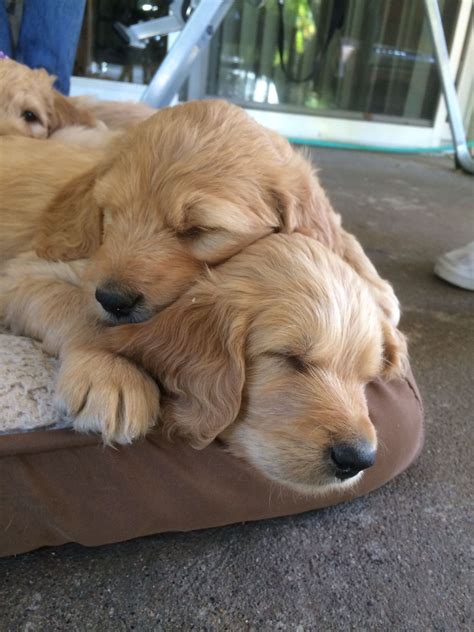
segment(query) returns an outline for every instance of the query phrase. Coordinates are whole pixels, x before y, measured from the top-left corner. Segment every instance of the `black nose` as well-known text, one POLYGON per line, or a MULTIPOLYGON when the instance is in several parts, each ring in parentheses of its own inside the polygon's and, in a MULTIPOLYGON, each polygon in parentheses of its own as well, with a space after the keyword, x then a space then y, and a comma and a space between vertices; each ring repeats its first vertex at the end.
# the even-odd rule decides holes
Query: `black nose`
POLYGON ((96 299, 106 311, 118 317, 124 316, 122 317, 128 316, 137 305, 142 298, 141 294, 128 290, 124 290, 111 285, 97 288, 95 294, 96 299))
POLYGON ((365 442, 360 442, 355 444, 340 444, 333 446, 330 453, 332 461, 336 467, 335 476, 342 480, 353 477, 361 471, 370 467, 375 463, 376 451, 372 444, 365 442))

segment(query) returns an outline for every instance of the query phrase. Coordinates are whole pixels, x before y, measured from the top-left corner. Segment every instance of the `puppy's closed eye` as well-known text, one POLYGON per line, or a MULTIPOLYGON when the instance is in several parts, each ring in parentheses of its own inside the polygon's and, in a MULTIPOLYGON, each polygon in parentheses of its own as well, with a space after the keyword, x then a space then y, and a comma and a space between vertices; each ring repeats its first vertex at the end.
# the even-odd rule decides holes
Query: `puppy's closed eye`
POLYGON ((309 364, 305 360, 305 359, 298 355, 289 353, 284 355, 287 361, 293 369, 300 373, 307 373, 309 369, 309 364))
POLYGON ((190 240, 201 236, 207 233, 213 232, 215 229, 199 226, 193 226, 188 228, 177 230, 176 233, 179 238, 190 240))
POLYGON ((300 373, 307 373, 310 368, 310 364, 300 355, 287 351, 283 351, 279 352, 272 352, 267 355, 278 358, 285 362, 294 370, 300 373))

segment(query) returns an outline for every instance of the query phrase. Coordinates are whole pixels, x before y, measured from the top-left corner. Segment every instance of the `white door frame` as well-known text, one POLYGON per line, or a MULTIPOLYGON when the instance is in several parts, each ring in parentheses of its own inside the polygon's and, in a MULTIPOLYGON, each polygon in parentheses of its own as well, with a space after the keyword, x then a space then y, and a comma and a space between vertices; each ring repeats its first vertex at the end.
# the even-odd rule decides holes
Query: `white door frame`
MULTIPOLYGON (((465 57, 464 67, 461 74, 458 79, 457 91, 462 113, 465 114, 469 103, 469 98, 473 85, 474 63, 474 39, 473 34, 468 32, 470 22, 471 12, 473 8, 473 0, 462 0, 450 53, 451 69, 453 78, 457 76, 464 46, 468 47, 465 57)), ((451 133, 447 116, 447 110, 444 98, 441 93, 439 100, 434 121, 434 125, 440 144, 448 139, 451 143, 451 133)))

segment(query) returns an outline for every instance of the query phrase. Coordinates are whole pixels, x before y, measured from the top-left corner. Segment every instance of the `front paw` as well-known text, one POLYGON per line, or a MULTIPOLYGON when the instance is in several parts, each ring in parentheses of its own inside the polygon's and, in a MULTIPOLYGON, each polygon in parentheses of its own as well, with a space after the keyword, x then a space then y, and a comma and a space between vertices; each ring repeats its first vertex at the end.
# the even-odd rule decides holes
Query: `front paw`
POLYGON ((56 390, 56 401, 59 407, 69 415, 74 417, 74 428, 81 432, 99 432, 106 444, 118 443, 125 444, 146 434, 157 420, 160 408, 159 390, 155 382, 141 369, 127 360, 111 353, 89 349, 67 351, 62 362, 56 390))

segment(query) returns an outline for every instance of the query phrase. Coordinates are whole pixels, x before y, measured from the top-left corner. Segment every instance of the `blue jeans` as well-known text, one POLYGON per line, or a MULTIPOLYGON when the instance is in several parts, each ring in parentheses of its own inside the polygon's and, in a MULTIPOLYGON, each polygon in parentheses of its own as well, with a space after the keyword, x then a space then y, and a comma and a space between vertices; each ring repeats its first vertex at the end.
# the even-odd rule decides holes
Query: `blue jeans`
POLYGON ((79 37, 81 28, 86 0, 24 0, 23 11, 17 45, 14 51, 4 0, 0 0, 0 50, 10 57, 32 68, 45 68, 49 73, 58 76, 54 86, 65 95, 69 94, 70 82, 79 37))

